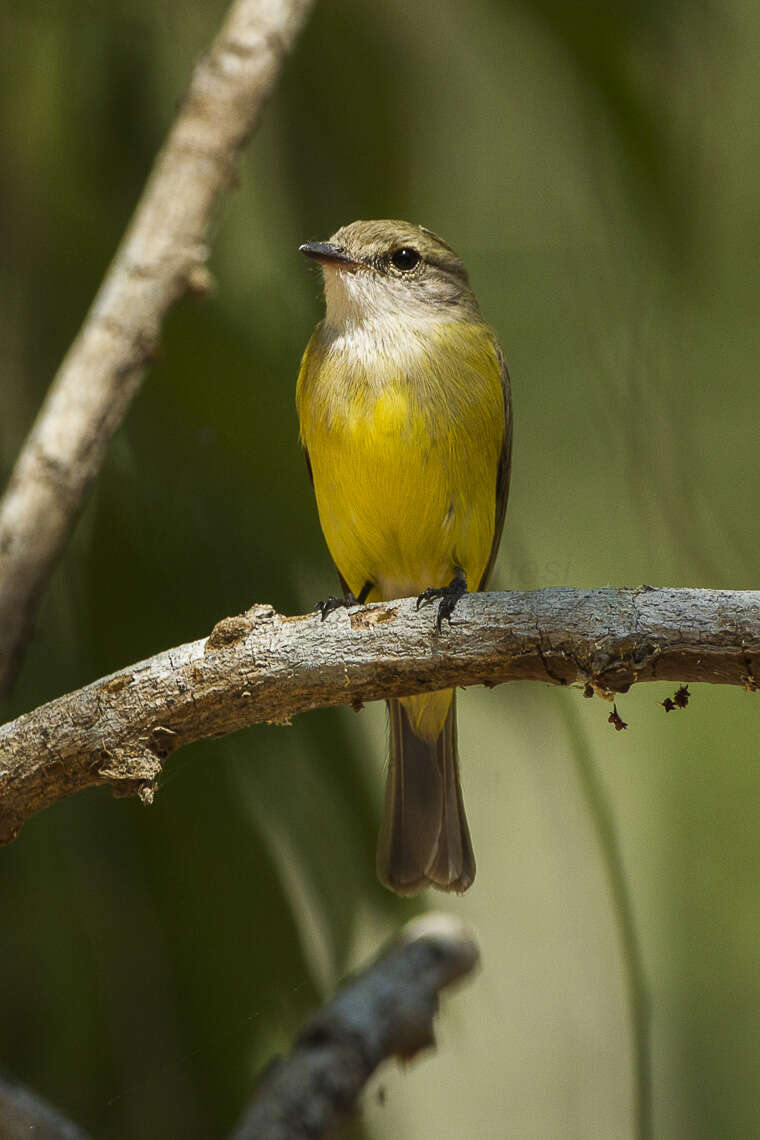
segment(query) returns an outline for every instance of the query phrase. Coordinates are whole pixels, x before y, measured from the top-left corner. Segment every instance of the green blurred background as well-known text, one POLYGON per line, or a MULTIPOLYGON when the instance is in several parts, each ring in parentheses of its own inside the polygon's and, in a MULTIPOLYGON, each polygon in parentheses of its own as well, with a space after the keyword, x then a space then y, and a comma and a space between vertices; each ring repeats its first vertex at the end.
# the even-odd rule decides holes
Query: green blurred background
MULTIPOLYGON (((760 248, 760 8, 748 0, 621 0, 611 5, 585 0, 390 0, 384 5, 338 0, 318 4, 244 160, 240 188, 225 201, 211 259, 219 290, 210 300, 185 299, 167 321, 161 354, 123 428, 49 591, 7 718, 130 662, 207 633, 218 618, 262 601, 298 613, 335 589, 297 439, 294 387, 300 353, 321 310, 320 282, 295 249, 355 218, 408 217, 441 232, 463 256, 485 313, 499 331, 511 368, 517 417, 512 495, 495 587, 649 585, 757 586, 760 248)), ((636 1135, 630 924, 634 924, 650 1004, 655 1135, 687 1140, 760 1136, 760 784, 758 696, 695 685, 689 709, 666 715, 659 704, 674 686, 641 685, 617 703, 629 730, 613 732, 604 701, 528 684, 466 693, 459 704, 465 793, 480 866, 466 897, 425 899, 462 915, 480 932, 484 971, 443 1009, 438 1056, 381 1077, 386 1096, 367 1095, 363 1134, 384 1138, 628 1138, 636 1135)), ((0 1063, 104 1140, 221 1137, 241 1111, 254 1073, 289 1040, 307 1011, 420 905, 393 899, 375 882, 373 862, 384 766, 384 711, 318 713, 187 749, 170 762, 154 808, 98 791, 79 796, 30 821, 0 857, 0 1063)), ((0 9, 0 243, 0 476, 6 476, 60 358, 75 334, 133 207, 197 57, 217 27, 225 5, 175 0, 6 0, 0 9)))

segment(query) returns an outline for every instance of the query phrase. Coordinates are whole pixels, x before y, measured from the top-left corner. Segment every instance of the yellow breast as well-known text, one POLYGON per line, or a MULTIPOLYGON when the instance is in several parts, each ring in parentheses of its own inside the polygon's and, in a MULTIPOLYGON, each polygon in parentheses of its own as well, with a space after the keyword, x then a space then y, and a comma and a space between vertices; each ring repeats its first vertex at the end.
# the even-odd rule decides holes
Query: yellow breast
POLYGON ((309 454, 321 524, 332 558, 351 589, 358 595, 368 581, 374 585, 370 598, 400 597, 449 582, 458 570, 464 570, 470 587, 476 589, 487 563, 494 534, 496 479, 504 432, 504 404, 499 363, 488 326, 440 322, 426 334, 390 353, 359 352, 344 338, 332 342, 319 326, 305 353, 299 377, 297 398, 302 440, 309 454))

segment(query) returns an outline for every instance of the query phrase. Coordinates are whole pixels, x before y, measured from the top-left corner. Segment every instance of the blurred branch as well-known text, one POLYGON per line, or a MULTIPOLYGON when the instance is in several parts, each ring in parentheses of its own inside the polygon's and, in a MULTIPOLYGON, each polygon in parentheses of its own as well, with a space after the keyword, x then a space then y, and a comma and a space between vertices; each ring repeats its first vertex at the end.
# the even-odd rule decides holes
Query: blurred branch
MULTIPOLYGON (((315 1140, 355 1110, 357 1099, 380 1062, 394 1056, 407 1060, 435 1043, 433 1027, 440 991, 472 973, 479 963, 479 952, 473 937, 459 920, 450 915, 431 913, 407 923, 398 939, 367 967, 348 981, 332 1000, 311 1017, 287 1058, 274 1060, 262 1076, 254 1098, 230 1140, 315 1140)), ((36 1093, 0 1075, 0 1140, 16 1140, 32 1135, 39 1140, 87 1140, 87 1135, 44 1102, 36 1093)))
POLYGON ((30 632, 39 598, 74 526, 112 438, 139 389, 158 342, 162 322, 170 306, 187 290, 204 291, 210 283, 206 267, 209 224, 219 195, 234 184, 236 159, 253 131, 282 64, 310 10, 313 0, 235 0, 218 35, 197 65, 172 130, 156 162, 134 216, 81 329, 63 361, 13 471, 0 508, 0 697, 7 691, 30 632))
POLYGON ((53 701, 0 728, 0 843, 10 841, 27 817, 81 788, 110 783, 116 794, 137 794, 149 802, 166 758, 183 745, 262 722, 286 723, 296 714, 316 708, 376 700, 435 689, 522 680, 583 685, 587 695, 623 693, 636 681, 668 680, 740 685, 751 691, 760 687, 760 592, 641 588, 637 589, 549 590, 466 595, 458 604, 451 624, 438 635, 432 614, 409 599, 339 611, 323 623, 318 616, 284 617, 265 604, 219 622, 208 638, 174 648, 53 701))
POLYGON ((230 1140, 317 1140, 355 1110, 357 1098, 381 1061, 394 1056, 407 1060, 421 1050, 434 1045, 433 1020, 438 1008, 438 992, 472 972, 480 960, 477 945, 458 919, 446 914, 428 914, 406 925, 399 940, 350 981, 307 1023, 288 1057, 274 1062, 263 1076, 254 1099, 230 1140))
POLYGON ((46 1103, 38 1094, 0 1074, 0 1140, 21 1140, 30 1136, 37 1140, 88 1140, 87 1134, 46 1103))

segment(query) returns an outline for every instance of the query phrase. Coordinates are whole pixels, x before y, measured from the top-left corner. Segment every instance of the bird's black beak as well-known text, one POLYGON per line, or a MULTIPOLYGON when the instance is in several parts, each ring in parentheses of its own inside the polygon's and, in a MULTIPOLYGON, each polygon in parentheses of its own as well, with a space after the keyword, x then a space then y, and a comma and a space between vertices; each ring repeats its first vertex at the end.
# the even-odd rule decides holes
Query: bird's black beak
POLYGON ((321 264, 342 266, 348 269, 354 269, 359 267, 359 263, 350 257, 343 249, 329 242, 307 242, 299 246, 299 252, 321 264))

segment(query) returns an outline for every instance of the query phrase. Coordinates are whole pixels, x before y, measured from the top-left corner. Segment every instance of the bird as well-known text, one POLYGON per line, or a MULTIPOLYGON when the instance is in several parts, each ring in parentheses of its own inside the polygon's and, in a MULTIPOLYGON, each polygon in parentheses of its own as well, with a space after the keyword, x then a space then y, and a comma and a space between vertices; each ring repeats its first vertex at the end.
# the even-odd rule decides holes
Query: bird
MULTIPOLYGON (((300 434, 326 545, 338 572, 343 594, 317 604, 323 619, 338 606, 417 596, 417 606, 438 600, 437 631, 466 591, 485 590, 499 547, 509 491, 512 444, 512 407, 509 375, 496 333, 484 320, 462 261, 443 239, 425 226, 398 220, 359 220, 339 228, 327 241, 306 241, 298 250, 322 268, 326 314, 311 335, 301 361, 296 390, 300 434)), ((462 894, 475 879, 475 860, 460 786, 455 690, 448 689, 389 700, 390 748, 384 815, 378 838, 376 863, 379 882, 399 895, 413 895, 429 887, 462 894)))

